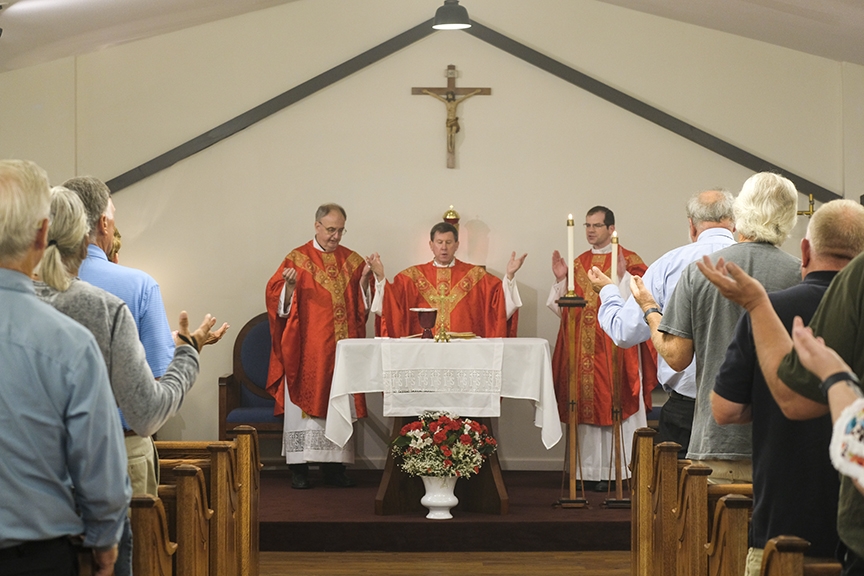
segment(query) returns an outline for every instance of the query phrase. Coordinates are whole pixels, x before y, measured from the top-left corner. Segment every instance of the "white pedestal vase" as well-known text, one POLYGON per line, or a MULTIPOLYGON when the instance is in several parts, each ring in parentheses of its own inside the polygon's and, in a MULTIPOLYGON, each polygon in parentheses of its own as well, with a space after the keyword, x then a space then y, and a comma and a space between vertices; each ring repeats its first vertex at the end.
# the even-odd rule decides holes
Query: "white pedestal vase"
POLYGON ((454 494, 454 488, 456 483, 457 477, 443 477, 421 476, 425 487, 426 493, 421 499, 421 504, 430 510, 426 517, 430 519, 452 519, 450 509, 458 504, 458 499, 454 494))

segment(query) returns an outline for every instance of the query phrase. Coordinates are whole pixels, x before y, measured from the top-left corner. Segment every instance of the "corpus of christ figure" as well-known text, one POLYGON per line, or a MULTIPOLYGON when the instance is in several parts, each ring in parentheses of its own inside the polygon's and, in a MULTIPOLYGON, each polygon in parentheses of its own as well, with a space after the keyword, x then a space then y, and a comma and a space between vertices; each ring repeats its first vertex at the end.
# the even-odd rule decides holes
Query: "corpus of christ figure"
POLYGON ((447 168, 455 168, 455 138, 460 129, 457 113, 458 106, 467 99, 476 95, 491 95, 491 88, 456 88, 455 83, 457 73, 455 65, 448 65, 446 74, 448 79, 446 87, 436 88, 424 88, 420 87, 412 88, 412 95, 427 95, 435 97, 444 103, 447 109, 446 129, 447 133, 447 168))

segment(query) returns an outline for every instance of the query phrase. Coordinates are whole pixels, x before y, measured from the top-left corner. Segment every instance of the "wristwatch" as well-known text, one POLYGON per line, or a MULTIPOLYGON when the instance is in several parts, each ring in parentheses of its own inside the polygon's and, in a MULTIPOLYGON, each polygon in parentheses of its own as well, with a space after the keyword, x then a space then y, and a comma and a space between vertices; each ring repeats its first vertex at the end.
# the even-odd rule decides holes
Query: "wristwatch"
POLYGON ((643 318, 647 325, 648 321, 647 318, 650 314, 655 313, 659 313, 662 317, 663 313, 659 308, 655 307, 652 307, 647 310, 643 313, 643 318))
POLYGON ((854 373, 846 371, 842 371, 831 375, 820 383, 820 389, 823 395, 827 398, 829 388, 839 382, 847 381, 853 383, 855 386, 860 388, 860 382, 858 378, 854 373))

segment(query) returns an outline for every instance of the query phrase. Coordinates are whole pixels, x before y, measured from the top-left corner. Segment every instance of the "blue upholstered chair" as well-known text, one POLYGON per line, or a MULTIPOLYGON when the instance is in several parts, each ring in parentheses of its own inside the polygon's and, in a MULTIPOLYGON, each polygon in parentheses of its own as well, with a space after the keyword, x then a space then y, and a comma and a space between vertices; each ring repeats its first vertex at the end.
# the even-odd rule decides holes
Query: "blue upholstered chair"
POLYGON ((267 313, 262 313, 253 318, 244 325, 237 336, 234 347, 233 362, 233 373, 219 378, 219 440, 229 440, 234 437, 233 428, 242 425, 248 425, 257 429, 259 436, 282 438, 283 418, 273 415, 275 401, 266 389, 271 343, 267 313))

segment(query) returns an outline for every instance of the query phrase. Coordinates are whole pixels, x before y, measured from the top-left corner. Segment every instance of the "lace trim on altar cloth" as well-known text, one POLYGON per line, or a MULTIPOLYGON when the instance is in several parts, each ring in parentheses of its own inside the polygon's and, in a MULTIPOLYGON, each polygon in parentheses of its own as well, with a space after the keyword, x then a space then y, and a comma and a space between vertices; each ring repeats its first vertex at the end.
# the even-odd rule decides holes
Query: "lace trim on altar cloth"
POLYGON ((447 393, 487 393, 500 394, 502 386, 501 370, 463 369, 410 369, 408 370, 384 370, 383 375, 383 389, 385 393, 420 393, 424 392, 447 393))

